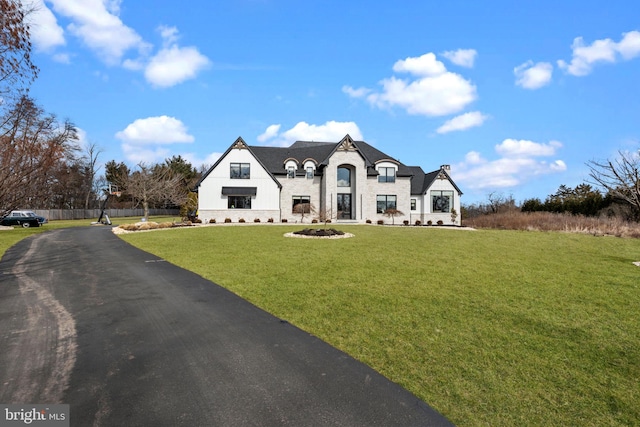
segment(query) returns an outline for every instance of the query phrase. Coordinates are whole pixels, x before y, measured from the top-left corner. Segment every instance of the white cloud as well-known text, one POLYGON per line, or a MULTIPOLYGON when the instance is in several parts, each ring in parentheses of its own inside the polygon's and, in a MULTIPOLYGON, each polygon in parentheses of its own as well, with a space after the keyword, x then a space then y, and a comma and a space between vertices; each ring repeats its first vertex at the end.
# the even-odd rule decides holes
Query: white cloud
POLYGON ((563 146, 559 141, 551 141, 547 144, 537 143, 532 141, 526 140, 505 139, 502 143, 495 146, 496 152, 501 155, 508 158, 521 157, 544 156, 553 156, 557 150, 563 146))
MULTIPOLYGON (((160 26, 158 30, 162 39, 162 47, 151 57, 153 46, 147 42, 133 29, 123 23, 119 16, 121 0, 46 0, 56 14, 46 7, 43 0, 33 0, 38 10, 33 13, 33 27, 32 32, 34 44, 38 50, 48 51, 65 43, 64 30, 57 24, 56 15, 67 17, 71 21, 66 28, 67 32, 77 37, 104 62, 109 65, 117 65, 132 71, 143 71, 147 81, 157 87, 170 87, 196 77, 198 73, 210 65, 210 60, 194 46, 182 47, 178 45, 179 33, 176 27, 160 26), (133 56, 125 57, 133 50, 133 56)), ((70 55, 57 53, 54 57, 57 62, 69 63, 70 55)))
POLYGON ((632 31, 624 34, 623 39, 618 43, 617 48, 618 52, 622 55, 623 59, 628 60, 640 55, 640 31, 632 31))
POLYGON ((516 77, 516 85, 520 86, 526 89, 538 89, 549 84, 552 78, 553 68, 552 64, 545 62, 541 62, 534 64, 533 61, 528 61, 513 69, 516 77))
POLYGON ((65 64, 70 64, 71 60, 70 59, 70 55, 65 53, 58 53, 56 54, 55 54, 51 57, 55 60, 54 61, 65 64))
POLYGON ((356 89, 355 89, 350 86, 346 85, 342 87, 342 91, 348 95, 353 98, 362 98, 366 96, 370 93, 371 93, 371 89, 365 88, 364 87, 356 89))
POLYGON ((456 181, 471 189, 499 189, 517 186, 542 175, 557 173, 565 171, 567 167, 564 161, 559 159, 549 161, 543 158, 555 156, 558 149, 563 146, 560 142, 552 141, 547 144, 524 140, 507 139, 495 146, 496 153, 502 157, 492 160, 488 160, 482 157, 478 151, 472 151, 467 154, 464 161, 454 166, 456 173, 456 181))
POLYGON ((570 74, 576 76, 584 76, 589 74, 592 70, 593 66, 599 63, 613 63, 617 62, 619 56, 624 60, 630 60, 640 55, 640 31, 632 31, 624 34, 620 42, 616 42, 608 38, 594 41, 591 45, 585 45, 583 38, 579 37, 575 38, 572 47, 572 59, 569 64, 563 60, 558 60, 558 66, 570 74))
POLYGON ((265 132, 257 137, 258 142, 264 142, 277 136, 278 133, 281 126, 280 124, 274 124, 269 126, 268 126, 265 132))
POLYGON ((179 120, 175 118, 164 115, 163 116, 151 117, 143 119, 138 119, 131 123, 122 131, 117 132, 115 137, 131 145, 162 144, 185 143, 190 143, 194 141, 194 137, 188 133, 185 125, 179 120))
POLYGON ((437 60, 435 54, 431 53, 427 53, 419 57, 409 57, 404 60, 397 61, 393 66, 393 70, 396 72, 408 72, 408 73, 420 76, 428 76, 439 75, 445 73, 446 69, 443 63, 437 60))
POLYGON ((361 131, 355 122, 343 122, 329 121, 322 125, 317 125, 309 124, 303 121, 298 123, 292 128, 283 132, 279 133, 280 125, 273 125, 269 126, 265 132, 257 138, 261 142, 266 142, 270 145, 275 146, 288 146, 298 140, 307 141, 332 142, 339 142, 347 133, 355 140, 362 140, 363 138, 361 131), (268 139, 265 135, 269 135, 268 139), (278 126, 276 131, 275 126, 278 126))
POLYGON ((470 68, 474 66, 475 57, 477 56, 477 51, 473 49, 459 49, 455 51, 445 51, 442 55, 453 63, 459 66, 470 68))
POLYGON ((484 123, 485 120, 490 117, 481 113, 481 112, 476 111, 474 112, 469 112, 455 117, 447 121, 435 131, 438 133, 443 134, 454 131, 460 131, 468 129, 473 127, 480 126, 484 123))
POLYGON ((119 64, 125 53, 131 49, 135 49, 142 53, 148 50, 149 46, 134 30, 123 23, 118 16, 119 10, 119 1, 97 0, 48 0, 53 6, 57 13, 66 17, 72 21, 67 27, 68 31, 78 37, 104 61, 108 64, 113 65, 119 64))
POLYGON ((411 115, 439 116, 457 113, 463 109, 477 98, 476 87, 471 83, 458 74, 447 71, 442 62, 438 61, 432 52, 421 56, 397 61, 392 68, 396 72, 406 72, 418 77, 414 79, 401 79, 394 76, 381 80, 382 91, 378 92, 366 88, 354 89, 349 86, 343 87, 343 92, 352 97, 365 99, 372 105, 382 109, 397 107, 405 109, 411 115))
POLYGON ((78 127, 76 127, 76 131, 77 141, 76 141, 78 145, 81 149, 85 149, 89 144, 86 131, 78 127))
POLYGON ((193 153, 186 153, 180 154, 185 160, 192 164, 192 166, 199 170, 200 168, 204 167, 208 169, 210 167, 221 157, 223 153, 217 152, 213 152, 208 154, 203 158, 193 153))
MULTIPOLYGON (((209 59, 200 53, 196 47, 179 47, 177 43, 178 35, 178 30, 174 27, 168 27, 160 26, 159 30, 163 39, 163 47, 156 55, 152 57, 145 69, 145 78, 153 85, 159 87, 170 87, 196 77, 197 73, 211 65, 209 59)), ((133 62, 126 65, 133 68, 133 62)))
POLYGON ((158 163, 163 161, 166 159, 171 157, 171 151, 165 147, 141 147, 136 144, 122 143, 122 148, 125 158, 132 163, 158 163))
POLYGON ((56 17, 49 8, 48 9, 42 0, 33 0, 30 6, 34 8, 33 12, 27 15, 30 23, 30 31, 31 39, 37 51, 50 51, 59 46, 65 45, 64 30, 58 25, 56 17))

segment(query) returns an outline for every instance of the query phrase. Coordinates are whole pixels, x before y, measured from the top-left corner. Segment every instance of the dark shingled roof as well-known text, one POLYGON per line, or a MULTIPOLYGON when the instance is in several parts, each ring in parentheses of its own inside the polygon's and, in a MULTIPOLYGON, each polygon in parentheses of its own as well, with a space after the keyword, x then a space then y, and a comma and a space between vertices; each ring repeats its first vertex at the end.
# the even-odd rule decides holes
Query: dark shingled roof
MULTIPOLYGON (((278 147, 250 146, 251 151, 256 155, 269 172, 275 175, 282 175, 287 173, 284 169, 284 164, 286 160, 291 158, 297 160, 300 164, 308 159, 313 159, 319 166, 319 173, 321 173, 322 166, 326 165, 330 157, 338 147, 340 143, 328 142, 302 141, 298 141, 289 147, 278 147)), ((398 165, 398 169, 397 176, 408 177, 413 175, 412 170, 401 162, 373 147, 364 141, 353 141, 354 146, 357 148, 363 157, 368 168, 368 175, 378 175, 373 166, 378 162, 384 160, 390 160, 398 165)))
MULTIPOLYGON (((298 141, 287 147, 248 146, 240 136, 236 141, 201 178, 196 187, 200 187, 200 184, 235 145, 239 143, 250 150, 250 151, 265 168, 280 187, 281 185, 274 176, 279 175, 286 175, 287 171, 283 168, 287 159, 295 159, 300 166, 309 159, 313 160, 317 165, 316 174, 321 175, 331 156, 338 148, 343 141, 350 141, 364 159, 368 176, 377 176, 379 172, 375 171, 375 164, 381 161, 388 160, 398 165, 397 177, 411 177, 411 195, 417 195, 424 194, 437 177, 440 172, 444 172, 448 179, 460 194, 462 193, 443 168, 425 174, 422 168, 418 166, 407 166, 363 141, 354 141, 347 135, 339 143, 332 142, 298 141)), ((304 175, 305 171, 298 167, 297 175, 304 175)))

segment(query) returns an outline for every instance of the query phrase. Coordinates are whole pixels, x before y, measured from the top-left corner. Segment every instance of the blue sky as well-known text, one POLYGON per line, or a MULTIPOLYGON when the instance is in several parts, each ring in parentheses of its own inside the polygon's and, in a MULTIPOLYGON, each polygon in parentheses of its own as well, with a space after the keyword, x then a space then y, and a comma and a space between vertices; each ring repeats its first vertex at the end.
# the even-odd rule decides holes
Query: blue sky
POLYGON ((449 163, 452 177, 464 193, 463 203, 483 202, 493 191, 520 201, 534 196, 543 199, 562 185, 576 186, 588 179, 587 161, 614 157, 618 151, 640 149, 640 1, 450 1, 216 0, 179 2, 164 0, 33 0, 39 10, 30 16, 36 63, 42 69, 30 92, 46 110, 73 121, 81 131, 82 143, 95 143, 103 150, 100 161, 117 160, 131 165, 160 162, 174 155, 181 155, 197 166, 213 163, 239 135, 252 145, 286 146, 297 140, 339 141, 347 132, 405 163, 429 171, 449 163))

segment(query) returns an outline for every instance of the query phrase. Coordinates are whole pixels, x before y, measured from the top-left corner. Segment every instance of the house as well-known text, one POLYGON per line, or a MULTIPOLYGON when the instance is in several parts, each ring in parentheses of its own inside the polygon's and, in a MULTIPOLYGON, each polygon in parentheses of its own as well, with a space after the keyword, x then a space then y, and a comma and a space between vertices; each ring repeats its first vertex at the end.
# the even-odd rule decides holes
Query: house
POLYGON ((448 165, 426 174, 420 167, 407 166, 363 141, 355 141, 347 134, 340 142, 320 142, 298 141, 289 147, 248 146, 240 136, 203 176, 197 185, 199 218, 205 222, 215 219, 217 223, 229 218, 235 223, 244 218, 245 222, 266 221, 310 222, 315 218, 325 217, 338 222, 364 223, 368 221, 400 224, 404 221, 451 225, 460 225, 460 197, 462 193, 450 177, 448 165), (401 212, 389 216, 395 210, 401 212))

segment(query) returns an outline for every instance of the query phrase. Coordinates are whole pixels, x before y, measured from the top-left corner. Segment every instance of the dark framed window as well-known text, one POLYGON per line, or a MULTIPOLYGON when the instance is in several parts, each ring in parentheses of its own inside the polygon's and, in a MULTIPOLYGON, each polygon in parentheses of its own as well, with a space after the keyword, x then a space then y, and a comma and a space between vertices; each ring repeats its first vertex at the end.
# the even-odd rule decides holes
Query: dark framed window
POLYGON ((397 209, 397 195, 377 195, 377 213, 383 213, 389 209, 397 209))
POLYGON ((228 209, 251 209, 251 196, 234 196, 230 195, 228 198, 228 209))
POLYGON ((410 209, 413 211, 417 210, 417 200, 415 199, 411 199, 411 205, 410 209))
POLYGON ((351 171, 349 168, 343 167, 339 167, 337 171, 337 186, 340 187, 350 187, 351 185, 351 171))
POLYGON ((305 214, 310 213, 311 209, 310 196, 292 196, 292 213, 305 214))
POLYGON ((395 168, 389 167, 382 167, 378 169, 379 174, 378 177, 378 182, 387 182, 391 183, 395 182, 395 168))
POLYGON ((250 179, 250 163, 230 163, 230 179, 250 179))
POLYGON ((289 166, 287 169, 287 178, 295 178, 296 170, 294 166, 289 166))
POLYGON ((309 179, 313 179, 314 177, 314 170, 312 166, 310 166, 306 168, 306 178, 309 179))
POLYGON ((432 210, 433 213, 447 213, 451 211, 453 199, 453 191, 447 191, 433 190, 432 192, 431 190, 432 210))

